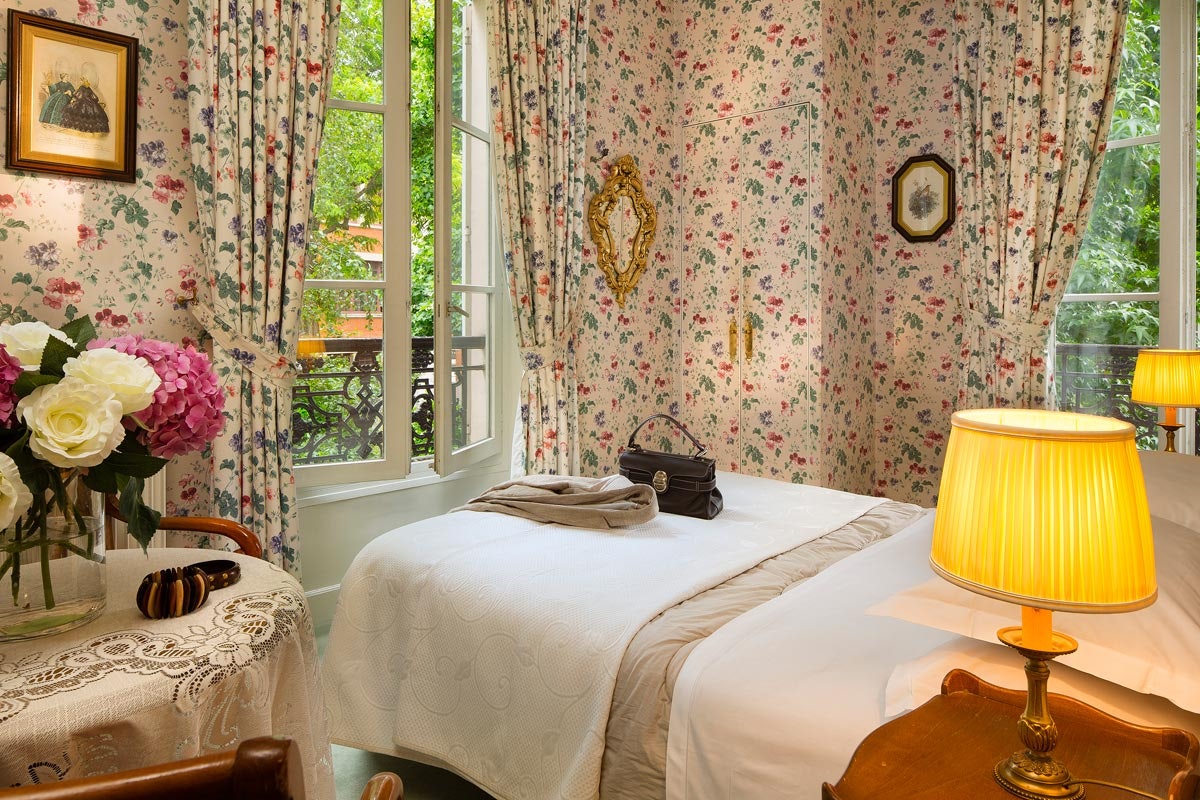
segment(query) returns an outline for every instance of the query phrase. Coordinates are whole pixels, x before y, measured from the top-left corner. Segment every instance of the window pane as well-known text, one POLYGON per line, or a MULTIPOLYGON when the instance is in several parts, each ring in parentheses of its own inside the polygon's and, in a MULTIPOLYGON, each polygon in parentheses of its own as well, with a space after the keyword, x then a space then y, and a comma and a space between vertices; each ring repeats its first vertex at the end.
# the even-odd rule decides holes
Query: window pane
POLYGON ((454 0, 452 17, 454 25, 452 33, 452 112, 454 117, 484 131, 489 130, 485 39, 486 31, 483 4, 462 0, 454 0))
POLYGON ((1159 159, 1160 147, 1154 144, 1120 148, 1108 151, 1103 164, 1096 195, 1077 264, 1071 274, 1067 291, 1071 293, 1156 292, 1159 286, 1159 159))
POLYGON ((467 314, 452 310, 451 365, 451 378, 453 402, 451 441, 455 450, 490 437, 490 394, 488 388, 490 367, 487 335, 490 323, 490 296, 477 292, 453 292, 452 304, 467 314))
POLYGON ((490 260, 493 243, 490 231, 491 210, 490 149, 488 143, 455 128, 452 134, 452 164, 451 279, 452 283, 486 286, 491 285, 490 260))
POLYGON ((434 271, 434 99, 434 0, 412 0, 411 75, 411 233, 411 280, 412 336, 429 337, 434 336, 433 319, 434 271))
POLYGON ((337 110, 328 111, 315 186, 314 222, 306 271, 307 278, 379 279, 383 277, 381 224, 382 218, 383 118, 380 114, 337 110))
POLYGON ((1064 302, 1060 307, 1057 318, 1056 338, 1058 343, 1092 343, 1110 345, 1125 345, 1137 347, 1155 347, 1158 343, 1158 303, 1153 301, 1137 302, 1064 302))
POLYGON ((1159 0, 1133 0, 1127 22, 1112 127, 1108 139, 1116 140, 1142 136, 1156 135, 1159 131, 1160 80, 1159 67, 1161 60, 1159 0))
POLYGON ((1054 351, 1054 380, 1059 409, 1126 419, 1137 427, 1139 448, 1155 449, 1157 441, 1154 424, 1158 414, 1155 408, 1131 403, 1130 388, 1138 351, 1141 347, 1158 346, 1158 304, 1154 302, 1064 302, 1059 308, 1054 351))
POLYGON ((295 464, 345 463, 383 458, 382 308, 384 296, 382 290, 338 290, 305 288, 302 315, 303 332, 299 344, 300 371, 293 392, 293 444, 295 464))
POLYGON ((382 0, 346 0, 342 4, 335 62, 331 86, 331 97, 345 100, 374 103, 383 103, 383 24, 382 0))

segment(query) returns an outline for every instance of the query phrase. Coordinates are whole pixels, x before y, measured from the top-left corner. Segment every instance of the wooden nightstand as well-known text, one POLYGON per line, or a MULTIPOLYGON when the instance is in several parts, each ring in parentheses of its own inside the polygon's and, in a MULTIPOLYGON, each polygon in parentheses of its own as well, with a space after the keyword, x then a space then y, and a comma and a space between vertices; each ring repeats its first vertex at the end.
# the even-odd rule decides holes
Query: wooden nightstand
MULTIPOLYGON (((943 681, 941 695, 873 731, 859 746, 837 786, 823 785, 824 800, 1010 800, 1014 797, 994 782, 992 771, 996 763, 1021 748, 1015 723, 1025 704, 1025 692, 996 687, 963 670, 952 670, 943 681)), ((1174 728, 1148 728, 1126 723, 1072 698, 1050 693, 1050 711, 1061 733, 1055 754, 1078 780, 1094 779, 1126 785, 1167 800, 1200 800, 1200 773, 1196 772, 1200 746, 1194 734, 1174 728)), ((1085 783, 1088 800, 1131 800, 1136 794, 1085 783)))

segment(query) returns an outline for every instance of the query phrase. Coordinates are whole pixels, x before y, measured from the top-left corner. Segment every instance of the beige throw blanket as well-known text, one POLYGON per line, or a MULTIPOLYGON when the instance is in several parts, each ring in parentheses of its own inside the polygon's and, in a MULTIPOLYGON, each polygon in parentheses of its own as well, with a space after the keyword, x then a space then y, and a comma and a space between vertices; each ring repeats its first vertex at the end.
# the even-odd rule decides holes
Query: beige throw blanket
POLYGON ((658 511, 656 496, 652 487, 642 484, 634 484, 623 476, 616 475, 600 478, 547 475, 530 475, 494 486, 455 511, 465 510, 503 513, 540 522, 588 528, 610 528, 627 526, 650 521, 658 511))

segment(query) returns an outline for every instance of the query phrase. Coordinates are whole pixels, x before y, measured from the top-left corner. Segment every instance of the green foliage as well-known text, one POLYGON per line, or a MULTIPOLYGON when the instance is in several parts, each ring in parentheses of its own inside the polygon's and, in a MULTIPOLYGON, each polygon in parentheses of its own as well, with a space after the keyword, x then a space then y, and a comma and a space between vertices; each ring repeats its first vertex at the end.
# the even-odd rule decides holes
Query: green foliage
MULTIPOLYGON (((308 278, 377 278, 352 248, 373 249, 373 244, 348 232, 353 227, 374 227, 382 222, 384 177, 384 131, 382 114, 334 109, 327 114, 314 201, 314 229, 308 278)), ((413 0, 411 8, 411 134, 409 138, 411 169, 412 236, 411 299, 413 336, 433 335, 434 44, 434 6, 432 0, 413 0)), ((382 0, 358 0, 344 5, 331 93, 337 99, 366 103, 382 103, 384 59, 382 0)), ((303 320, 325 332, 341 330, 340 312, 363 309, 365 292, 351 292, 352 300, 347 303, 345 291, 307 290, 303 320)), ((401 252, 401 242, 385 242, 384 254, 401 252)))
MULTIPOLYGON (((1152 143, 1125 147, 1110 147, 1106 155, 1085 237, 1067 291, 1074 293, 1154 292, 1159 289, 1160 249, 1160 148, 1152 143)), ((1160 116, 1160 0, 1133 0, 1125 37, 1110 142, 1159 133, 1160 116)), ((1072 303, 1061 306, 1057 322, 1057 339, 1062 342, 1091 342, 1137 345, 1159 344, 1158 303, 1123 302, 1119 303, 1072 303)))

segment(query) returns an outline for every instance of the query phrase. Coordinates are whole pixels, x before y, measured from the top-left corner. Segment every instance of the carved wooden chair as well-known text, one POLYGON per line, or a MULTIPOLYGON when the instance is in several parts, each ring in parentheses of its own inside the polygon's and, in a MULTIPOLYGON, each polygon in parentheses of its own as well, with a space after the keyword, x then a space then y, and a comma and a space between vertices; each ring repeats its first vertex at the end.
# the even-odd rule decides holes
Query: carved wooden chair
MULTIPOLYGON (((151 767, 48 784, 0 789, 2 800, 211 800, 306 800, 298 748, 289 738, 265 737, 246 740, 237 749, 151 767)), ((370 779, 363 791, 360 800, 402 800, 403 788, 399 777, 392 773, 378 773, 370 779)))
MULTIPOLYGON (((196 517, 162 517, 158 526, 160 530, 170 530, 201 533, 223 536, 233 541, 238 547, 237 552, 258 558, 262 557, 262 547, 256 536, 247 528, 239 523, 221 518, 196 516, 196 517)), ((127 522, 126 518, 121 514, 115 497, 109 495, 105 497, 106 519, 127 522)), ((108 545, 112 545, 113 532, 110 523, 107 531, 108 545)))

